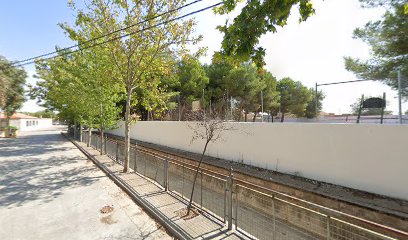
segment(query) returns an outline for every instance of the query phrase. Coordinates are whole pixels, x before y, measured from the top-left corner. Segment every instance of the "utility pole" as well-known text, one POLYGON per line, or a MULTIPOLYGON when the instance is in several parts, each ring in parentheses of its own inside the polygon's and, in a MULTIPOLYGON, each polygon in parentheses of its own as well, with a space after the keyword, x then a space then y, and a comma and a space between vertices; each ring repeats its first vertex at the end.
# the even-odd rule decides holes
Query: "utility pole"
POLYGON ((398 96, 399 112, 399 123, 402 124, 402 111, 401 94, 401 73, 399 69, 398 72, 398 96))
POLYGON ((263 92, 261 89, 261 121, 263 122, 264 121, 263 118, 264 107, 263 104, 263 92))

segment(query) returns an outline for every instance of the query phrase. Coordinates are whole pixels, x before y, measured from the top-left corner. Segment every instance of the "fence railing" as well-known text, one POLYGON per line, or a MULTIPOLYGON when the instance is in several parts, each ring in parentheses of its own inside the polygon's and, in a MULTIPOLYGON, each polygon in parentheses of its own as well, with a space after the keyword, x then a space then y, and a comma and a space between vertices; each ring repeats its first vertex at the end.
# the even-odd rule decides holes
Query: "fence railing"
MULTIPOLYGON (((229 229, 234 228, 252 238, 257 239, 306 239, 363 240, 396 239, 338 218, 338 214, 333 214, 325 207, 310 203, 309 207, 305 204, 300 205, 293 201, 288 201, 292 198, 285 194, 265 189, 262 191, 256 190, 264 187, 245 184, 243 180, 234 179, 233 175, 227 176, 204 169, 199 169, 193 200, 196 208, 217 218, 228 224, 229 229)), ((163 155, 132 145, 130 149, 129 167, 139 174, 157 182, 165 190, 176 194, 189 201, 196 167, 186 162, 172 159, 163 155)), ((119 164, 123 165, 125 156, 124 143, 113 139, 105 138, 103 148, 108 157, 119 164)), ((99 135, 93 134, 91 138, 91 146, 99 151, 101 147, 101 140, 99 135)), ((88 142, 88 137, 85 133, 82 138, 83 142, 88 142)))

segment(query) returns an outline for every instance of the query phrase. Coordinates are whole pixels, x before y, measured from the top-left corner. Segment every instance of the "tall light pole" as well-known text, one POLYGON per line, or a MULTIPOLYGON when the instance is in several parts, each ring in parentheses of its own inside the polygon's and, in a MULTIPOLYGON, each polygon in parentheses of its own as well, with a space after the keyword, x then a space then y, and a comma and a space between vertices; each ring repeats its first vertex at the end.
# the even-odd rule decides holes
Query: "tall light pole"
POLYGON ((399 112, 399 123, 402 124, 402 111, 401 94, 401 73, 399 69, 398 72, 398 96, 399 112))

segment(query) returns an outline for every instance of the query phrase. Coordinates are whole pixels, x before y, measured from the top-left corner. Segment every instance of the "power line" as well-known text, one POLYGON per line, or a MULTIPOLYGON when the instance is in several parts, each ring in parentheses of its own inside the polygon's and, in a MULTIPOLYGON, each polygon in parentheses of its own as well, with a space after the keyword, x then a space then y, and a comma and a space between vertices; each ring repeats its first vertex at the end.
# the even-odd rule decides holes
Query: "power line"
POLYGON ((316 86, 320 86, 333 85, 340 84, 351 83, 358 82, 373 81, 377 81, 373 79, 363 79, 361 80, 357 80, 347 81, 337 82, 327 83, 317 84, 316 82, 316 86))
MULTIPOLYGON (((112 35, 119 32, 126 30, 130 28, 147 22, 163 16, 180 10, 187 7, 198 3, 199 2, 204 1, 202 0, 196 0, 194 1, 174 9, 168 11, 147 19, 141 21, 134 24, 129 25, 125 27, 108 33, 95 38, 90 39, 85 41, 81 43, 75 44, 73 45, 56 51, 50 52, 40 55, 22 60, 13 62, 12 65, 21 66, 22 66, 34 63, 31 60, 33 60, 55 54, 61 52, 69 50, 73 48, 80 47, 90 42, 92 42, 112 35), (31 61, 32 62, 26 63, 22 63, 27 61, 31 61), (23 64, 18 64, 21 63, 23 64)), ((48 59, 50 58, 45 58, 48 59)))

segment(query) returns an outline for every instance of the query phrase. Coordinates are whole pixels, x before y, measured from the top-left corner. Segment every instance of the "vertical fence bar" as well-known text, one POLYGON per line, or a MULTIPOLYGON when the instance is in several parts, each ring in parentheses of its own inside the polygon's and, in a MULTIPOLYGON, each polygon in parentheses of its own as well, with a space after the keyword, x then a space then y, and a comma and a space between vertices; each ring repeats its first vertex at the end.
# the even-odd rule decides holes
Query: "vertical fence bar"
POLYGON ((136 164, 137 160, 137 150, 135 147, 134 152, 134 171, 137 172, 137 162, 136 164))
POLYGON ((234 217, 235 223, 235 228, 237 231, 238 227, 238 206, 239 208, 238 203, 238 190, 236 185, 235 198, 235 219, 234 217))
POLYGON ((200 202, 201 210, 202 212, 203 204, 203 183, 202 185, 203 181, 202 183, 203 174, 203 170, 201 168, 201 173, 200 177, 201 175, 201 180, 200 184, 201 186, 200 191, 201 189, 200 196, 200 202))
POLYGON ((327 230, 326 228, 327 232, 327 239, 330 240, 330 216, 327 216, 326 220, 327 218, 327 230))
POLYGON ((168 173, 169 163, 167 159, 164 162, 164 181, 163 186, 164 184, 165 191, 168 191, 168 173))
POLYGON ((109 137, 105 136, 104 147, 104 151, 106 155, 107 153, 107 142, 108 138, 109 137))
POLYGON ((118 157, 119 145, 117 141, 116 144, 116 154, 115 161, 118 162, 118 157))
POLYGON ((233 205, 232 207, 233 187, 233 179, 232 168, 230 174, 230 175, 228 179, 229 183, 228 185, 229 191, 228 197, 229 195, 228 202, 228 230, 232 230, 232 211, 233 205))
POLYGON ((227 199, 228 183, 228 177, 226 183, 225 181, 224 196, 224 224, 226 223, 227 219, 227 199))
POLYGON ((184 199, 184 182, 185 172, 184 159, 183 161, 183 166, 182 164, 183 169, 182 178, 182 196, 184 199))
POLYGON ((272 213, 273 229, 273 240, 277 239, 276 238, 276 219, 275 204, 275 197, 273 194, 272 199, 272 203, 271 201, 272 207, 272 213))

